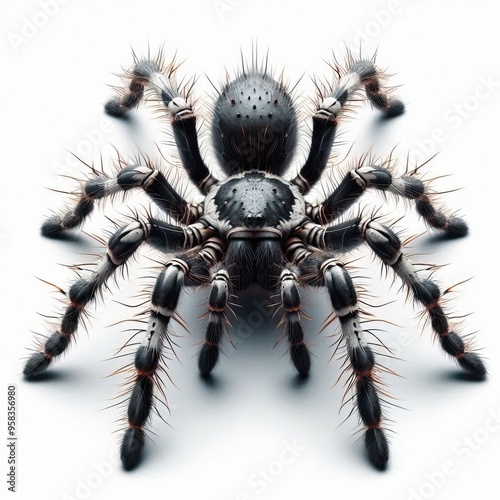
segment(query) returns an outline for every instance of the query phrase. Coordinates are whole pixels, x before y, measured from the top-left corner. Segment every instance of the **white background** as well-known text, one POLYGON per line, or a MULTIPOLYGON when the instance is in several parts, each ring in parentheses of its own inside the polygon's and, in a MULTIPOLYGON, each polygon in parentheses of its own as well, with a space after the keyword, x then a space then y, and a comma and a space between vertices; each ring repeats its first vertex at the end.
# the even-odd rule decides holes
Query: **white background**
MULTIPOLYGON (((307 2, 287 5, 279 1, 222 0, 218 2, 122 1, 52 2, 47 15, 40 1, 2 2, 2 86, 1 90, 2 134, 1 232, 2 292, 3 394, 1 435, 5 435, 6 385, 16 384, 18 407, 18 499, 194 498, 234 500, 347 496, 372 499, 469 498, 496 485, 500 428, 498 306, 497 302, 498 272, 495 249, 499 112, 498 18, 494 2, 428 2, 396 1, 307 2), (372 304, 392 303, 375 310, 377 316, 398 325, 378 323, 381 338, 400 359, 383 362, 402 377, 382 375, 396 406, 386 408, 393 455, 386 473, 375 472, 366 460, 355 415, 340 425, 350 412, 349 403, 340 411, 344 381, 334 385, 341 371, 341 360, 330 360, 335 325, 318 335, 329 310, 325 294, 304 293, 312 320, 305 322, 315 362, 308 382, 298 383, 282 342, 275 349, 277 319, 255 315, 251 295, 235 321, 235 349, 225 342, 225 354, 210 384, 197 375, 196 356, 205 323, 196 319, 203 311, 204 294, 183 296, 181 312, 191 334, 176 326, 179 359, 169 363, 173 383, 165 384, 172 413, 162 412, 171 427, 154 417, 152 437, 139 469, 126 474, 116 462, 123 410, 106 408, 126 376, 104 377, 128 360, 105 361, 127 340, 126 325, 109 326, 136 313, 116 301, 133 304, 152 263, 141 258, 142 269, 131 268, 131 278, 92 311, 87 334, 81 328, 77 343, 39 382, 27 383, 21 378, 22 362, 33 342, 33 331, 44 333, 42 317, 57 310, 58 292, 37 277, 65 288, 75 276, 65 265, 94 261, 103 248, 86 234, 60 242, 41 238, 39 228, 49 211, 62 206, 63 196, 46 188, 65 190, 72 182, 56 174, 81 176, 85 168, 67 156, 71 150, 88 162, 103 160, 106 165, 116 156, 111 144, 132 155, 136 143, 153 152, 162 124, 151 121, 146 108, 128 125, 104 117, 103 105, 120 79, 114 75, 131 64, 131 47, 141 56, 163 45, 168 59, 176 52, 185 62, 178 73, 199 76, 196 89, 199 110, 214 94, 205 74, 217 85, 239 65, 240 50, 249 57, 255 40, 262 55, 268 48, 272 65, 294 83, 304 74, 295 95, 315 98, 311 75, 330 79, 331 50, 342 60, 346 46, 361 47, 368 56, 378 49, 378 64, 394 74, 391 81, 407 105, 406 115, 385 123, 367 106, 360 106, 357 120, 346 122, 338 157, 354 142, 353 157, 371 147, 376 155, 387 155, 395 145, 403 169, 407 153, 418 161, 440 153, 425 169, 428 178, 445 176, 434 185, 443 191, 463 188, 445 195, 447 206, 465 216, 472 229, 469 237, 450 243, 425 233, 407 250, 418 263, 447 264, 434 275, 444 288, 471 278, 458 288, 449 307, 456 315, 467 315, 463 333, 474 332, 488 363, 490 379, 480 383, 468 380, 442 352, 410 301, 406 303, 397 283, 381 279, 379 263, 367 258, 355 264, 373 269, 355 271, 373 294, 372 304), (296 446, 295 455, 284 451, 288 445, 296 446)), ((407 236, 425 231, 412 208, 385 208, 388 222, 406 213, 396 226, 407 236)), ((112 227, 109 221, 95 216, 85 230, 99 235, 112 227)), ((118 204, 106 213, 117 220, 126 210, 118 204)), ((7 447, 1 445, 1 470, 7 472, 7 447)), ((365 201, 381 203, 382 198, 368 195, 365 201)), ((8 488, 2 471, 1 497, 8 488)))

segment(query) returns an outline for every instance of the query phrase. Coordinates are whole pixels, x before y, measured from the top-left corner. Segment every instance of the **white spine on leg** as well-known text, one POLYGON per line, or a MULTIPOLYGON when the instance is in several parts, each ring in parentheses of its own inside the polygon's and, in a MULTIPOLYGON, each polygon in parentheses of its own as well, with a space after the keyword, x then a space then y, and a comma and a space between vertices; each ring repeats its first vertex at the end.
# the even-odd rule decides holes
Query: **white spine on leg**
POLYGON ((173 117, 177 117, 181 115, 188 113, 192 113, 191 109, 186 101, 181 97, 174 97, 168 104, 168 109, 173 117))
POLYGON ((341 91, 346 90, 351 91, 352 88, 357 86, 359 85, 361 81, 358 73, 355 72, 344 75, 339 82, 338 87, 341 91))
POLYGON ((324 99, 319 106, 318 113, 322 114, 326 114, 335 117, 340 113, 342 107, 340 102, 335 98, 330 96, 324 99))
POLYGON ((115 271, 115 266, 112 261, 108 253, 97 263, 95 268, 93 271, 94 275, 92 279, 99 283, 99 285, 103 284, 111 275, 115 271))
POLYGON ((400 196, 405 196, 405 182, 400 179, 396 178, 392 178, 392 180, 391 185, 390 185, 388 190, 393 193, 400 196))
POLYGON ((403 255, 399 260, 393 267, 396 273, 403 281, 406 285, 410 287, 415 283, 420 280, 416 274, 416 270, 413 264, 403 255))
POLYGON ((142 341, 141 346, 150 349, 157 351, 162 350, 163 346, 163 339, 165 338, 167 331, 169 316, 165 318, 160 317, 156 316, 151 316, 148 323, 145 339, 142 341))
POLYGON ((351 171, 351 175, 356 182, 364 189, 368 186, 372 184, 377 178, 376 174, 373 173, 376 172, 376 169, 370 166, 364 166, 351 171))
POLYGON ((359 323, 359 318, 353 318, 348 321, 345 321, 342 325, 343 335, 345 339, 348 352, 350 352, 358 348, 365 348, 368 344, 363 331, 359 323))

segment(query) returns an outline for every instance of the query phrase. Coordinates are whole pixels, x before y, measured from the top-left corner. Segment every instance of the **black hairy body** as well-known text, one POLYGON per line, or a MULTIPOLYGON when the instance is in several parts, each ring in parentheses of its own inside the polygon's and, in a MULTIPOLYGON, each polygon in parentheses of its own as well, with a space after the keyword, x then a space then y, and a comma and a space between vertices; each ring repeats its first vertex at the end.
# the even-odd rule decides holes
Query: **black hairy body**
POLYGON ((364 431, 364 441, 369 459, 378 469, 385 469, 390 456, 378 386, 380 368, 363 326, 356 284, 341 257, 362 244, 387 268, 391 268, 417 302, 422 305, 443 351, 455 359, 461 368, 479 378, 486 376, 485 364, 450 324, 443 308, 443 293, 432 279, 422 277, 403 253, 402 244, 395 232, 372 216, 343 217, 368 188, 409 200, 429 227, 452 239, 468 233, 466 222, 436 207, 428 187, 411 171, 399 177, 392 175, 390 162, 371 162, 365 157, 318 202, 307 202, 305 197, 323 177, 335 142, 338 126, 350 105, 364 94, 377 110, 392 120, 404 112, 404 104, 383 88, 384 76, 373 60, 355 59, 349 53, 345 67, 333 62, 334 78, 330 86, 318 86, 319 95, 313 115, 309 149, 306 160, 295 175, 288 170, 296 154, 299 123, 293 98, 285 85, 267 72, 267 63, 246 68, 223 86, 212 107, 211 145, 225 179, 217 179, 200 154, 195 111, 189 102, 192 84, 178 86, 175 77, 177 64, 164 65, 162 58, 137 60, 125 77, 129 85, 105 106, 107 114, 123 120, 142 100, 146 91, 157 101, 170 122, 180 160, 190 181, 205 198, 201 205, 185 199, 152 162, 129 164, 122 162, 115 178, 94 170, 93 177, 83 184, 75 205, 47 219, 41 230, 46 237, 57 237, 80 226, 99 200, 136 188, 144 190, 165 214, 166 218, 142 217, 118 229, 109 240, 107 251, 88 278, 77 279, 66 294, 68 304, 56 328, 40 344, 25 364, 24 373, 29 380, 43 372, 71 345, 87 307, 118 268, 125 265, 144 242, 169 255, 152 291, 143 339, 135 353, 128 397, 127 426, 121 443, 121 459, 126 470, 138 465, 146 440, 145 428, 154 408, 156 393, 164 393, 157 373, 163 369, 164 352, 170 348, 169 325, 184 287, 203 285, 209 287, 205 338, 197 363, 202 374, 209 377, 219 360, 230 297, 254 284, 281 297, 283 336, 289 344, 290 357, 299 375, 306 377, 312 366, 303 326, 300 290, 302 286, 326 287, 334 316, 342 329, 338 341, 345 349, 349 383, 364 431))

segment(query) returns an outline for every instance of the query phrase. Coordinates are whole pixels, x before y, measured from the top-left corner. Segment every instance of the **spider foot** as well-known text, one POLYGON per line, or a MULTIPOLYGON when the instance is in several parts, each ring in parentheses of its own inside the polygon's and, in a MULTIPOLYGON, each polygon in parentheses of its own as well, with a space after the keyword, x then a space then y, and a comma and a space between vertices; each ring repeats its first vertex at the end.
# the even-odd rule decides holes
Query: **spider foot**
MULTIPOLYGON (((70 343, 70 335, 58 332, 54 332, 50 337, 48 337, 43 346, 43 351, 32 354, 26 363, 23 372, 24 376, 28 379, 35 378, 48 368, 53 358, 62 354, 66 350, 70 343)), ((70 324, 67 320, 64 325, 67 326, 70 324)), ((73 329, 76 330, 76 324, 73 329)), ((73 315, 68 315, 66 316, 70 317, 73 315)))
POLYGON ((36 377, 46 370, 49 366, 51 362, 51 358, 46 356, 45 352, 38 352, 31 355, 31 356, 26 363, 23 371, 23 375, 28 379, 32 379, 36 377))
POLYGON ((60 236, 65 230, 65 228, 60 217, 56 215, 48 218, 43 224, 41 228, 41 232, 43 236, 51 238, 56 238, 60 236))
POLYGON ((405 105, 404 104, 401 100, 397 99, 391 99, 390 102, 389 106, 387 107, 385 111, 385 115, 387 118, 391 118, 399 116, 404 113, 405 109, 405 105))
POLYGON ((468 226, 466 222, 462 219, 458 217, 450 217, 447 222, 444 228, 445 233, 447 237, 451 239, 465 237, 468 233, 468 226))
POLYGON ((486 366, 480 356, 475 353, 470 351, 466 351, 466 347, 464 341, 457 333, 451 331, 446 334, 440 336, 440 342, 442 347, 445 352, 454 357, 455 357, 460 367, 466 372, 478 378, 485 378, 487 374, 486 366))
POLYGON ((378 470, 385 470, 389 459, 389 449, 387 439, 382 429, 380 428, 369 428, 365 434, 365 447, 370 461, 378 470))
POLYGON ((138 465, 145 445, 145 434, 144 430, 137 428, 130 428, 125 432, 120 451, 120 457, 125 470, 132 470, 138 465))
POLYGON ((93 180, 88 183, 87 184, 85 196, 82 197, 75 206, 62 215, 55 215, 48 217, 42 226, 41 231, 43 236, 55 238, 59 237, 64 232, 70 229, 74 229, 81 225, 85 218, 91 214, 94 208, 94 196, 89 196, 89 193, 93 188, 95 192, 95 181, 93 180))
POLYGON ((131 108, 136 108, 143 96, 144 90, 144 82, 139 75, 134 75, 127 90, 122 94, 120 98, 111 98, 105 105, 105 112, 112 117, 123 118, 131 108))
POLYGON ((205 377, 209 376, 212 371, 216 365, 219 359, 219 354, 220 350, 218 346, 205 343, 202 348, 199 355, 198 363, 198 367, 201 375, 205 377))
POLYGON ((289 347, 292 361, 300 376, 304 377, 308 375, 311 367, 311 361, 309 351, 307 346, 303 343, 289 347))
MULTIPOLYGON (((455 216, 448 216, 434 206, 428 193, 424 191, 416 197, 416 207, 417 211, 423 218, 430 227, 443 231, 444 236, 452 239, 462 237, 468 235, 468 224, 462 219, 455 216)), ((420 180, 421 185, 423 185, 420 180)))
POLYGON ((486 378, 487 372, 486 367, 484 363, 480 357, 476 354, 472 352, 465 352, 463 355, 458 357, 457 360, 459 365, 463 370, 477 378, 482 379, 486 378))
POLYGON ((106 114, 115 118, 122 118, 126 116, 129 109, 120 103, 120 99, 111 99, 106 102, 105 106, 105 110, 106 114))

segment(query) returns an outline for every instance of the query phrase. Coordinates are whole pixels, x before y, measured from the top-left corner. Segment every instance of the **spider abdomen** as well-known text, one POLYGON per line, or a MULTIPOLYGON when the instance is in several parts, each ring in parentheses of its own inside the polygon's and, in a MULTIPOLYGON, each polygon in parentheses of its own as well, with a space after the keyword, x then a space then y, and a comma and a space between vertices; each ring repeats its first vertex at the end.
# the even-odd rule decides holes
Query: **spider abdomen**
POLYGON ((245 171, 258 170, 278 175, 284 172, 295 150, 297 138, 297 120, 292 100, 284 85, 278 82, 265 73, 253 72, 248 74, 244 73, 234 80, 226 84, 215 103, 212 136, 216 153, 225 172, 229 175, 245 171))

